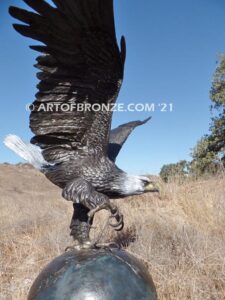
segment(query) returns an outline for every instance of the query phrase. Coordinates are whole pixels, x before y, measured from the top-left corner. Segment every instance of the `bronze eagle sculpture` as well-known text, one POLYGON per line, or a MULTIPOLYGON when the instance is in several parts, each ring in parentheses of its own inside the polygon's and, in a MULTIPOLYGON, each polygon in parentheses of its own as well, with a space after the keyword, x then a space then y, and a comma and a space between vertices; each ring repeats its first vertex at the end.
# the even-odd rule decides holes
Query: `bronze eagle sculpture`
POLYGON ((134 128, 147 122, 149 118, 143 121, 135 121, 124 124, 115 129, 111 130, 112 111, 104 106, 99 110, 92 109, 92 104, 113 104, 116 100, 123 80, 126 51, 125 38, 121 37, 120 48, 117 43, 115 30, 113 4, 113 0, 53 0, 52 6, 43 0, 22 0, 32 8, 32 12, 16 7, 9 7, 10 15, 26 24, 13 24, 15 30, 25 36, 41 42, 41 45, 29 46, 42 54, 37 57, 36 67, 41 71, 36 74, 39 80, 38 89, 30 116, 30 128, 35 135, 31 140, 31 144, 24 143, 19 137, 12 135, 6 137, 5 144, 26 160, 42 171, 50 181, 61 188, 63 197, 73 202, 74 211, 70 227, 71 234, 81 247, 90 247, 94 245, 90 242, 89 233, 94 215, 97 211, 104 209, 109 210, 116 223, 109 223, 119 231, 123 226, 123 217, 119 210, 113 203, 113 199, 149 192, 157 191, 155 184, 146 177, 130 175, 118 168, 115 163, 116 158, 122 146, 134 128), (77 104, 89 104, 89 109, 77 110, 77 104), (63 104, 73 105, 73 109, 66 111, 61 108, 63 104), (39 108, 51 105, 51 109, 47 111, 39 108))

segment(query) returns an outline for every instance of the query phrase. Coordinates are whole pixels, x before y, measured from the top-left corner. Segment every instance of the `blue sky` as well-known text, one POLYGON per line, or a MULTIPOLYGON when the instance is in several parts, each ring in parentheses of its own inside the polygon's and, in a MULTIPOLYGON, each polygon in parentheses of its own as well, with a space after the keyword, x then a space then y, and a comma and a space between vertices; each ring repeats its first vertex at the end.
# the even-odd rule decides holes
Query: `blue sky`
MULTIPOLYGON (((115 0, 115 7, 117 36, 125 35, 127 43, 127 56, 124 83, 118 101, 122 103, 153 103, 157 105, 164 102, 173 103, 173 112, 160 112, 158 108, 153 112, 114 112, 113 126, 136 119, 143 119, 152 114, 152 120, 147 124, 139 128, 132 134, 121 152, 117 162, 118 166, 132 173, 146 173, 157 174, 163 164, 176 162, 182 159, 190 159, 190 150, 201 136, 208 132, 210 117, 209 107, 210 103, 209 92, 213 73, 216 67, 217 58, 219 53, 225 53, 225 0, 156 0, 145 0, 141 1, 129 0, 115 0)), ((0 2, 0 18, 1 22, 0 31, 1 44, 0 63, 1 69, 0 73, 1 91, 0 128, 0 162, 16 163, 21 160, 2 144, 3 137, 9 133, 15 133, 27 141, 32 137, 29 127, 29 114, 25 109, 25 104, 33 101, 37 82, 34 65, 37 54, 27 47, 34 42, 21 36, 14 31, 11 25, 14 21, 7 13, 8 5, 17 5, 21 7, 26 7, 21 0, 9 1, 5 0, 0 2)))

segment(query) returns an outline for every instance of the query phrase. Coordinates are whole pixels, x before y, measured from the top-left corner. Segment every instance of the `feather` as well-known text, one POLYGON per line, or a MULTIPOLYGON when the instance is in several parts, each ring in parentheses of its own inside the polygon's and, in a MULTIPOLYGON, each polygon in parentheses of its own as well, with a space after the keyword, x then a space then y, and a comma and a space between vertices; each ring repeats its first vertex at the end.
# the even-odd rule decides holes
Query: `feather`
POLYGON ((27 161, 31 164, 37 169, 41 169, 45 166, 50 165, 44 159, 41 153, 41 149, 35 145, 29 144, 24 143, 18 136, 10 134, 4 140, 4 144, 22 158, 26 161, 27 161))
POLYGON ((23 35, 39 41, 45 45, 30 46, 32 49, 45 54, 38 57, 36 67, 42 71, 36 74, 40 81, 37 86, 38 92, 33 103, 35 107, 30 116, 30 128, 36 136, 54 136, 54 139, 32 139, 32 143, 39 146, 45 150, 42 154, 46 160, 51 162, 60 157, 72 157, 76 155, 83 157, 87 153, 87 148, 94 149, 104 154, 107 152, 109 133, 111 125, 112 111, 96 111, 92 109, 79 111, 76 107, 71 111, 63 111, 62 107, 58 111, 41 111, 40 106, 47 103, 50 107, 56 103, 61 105, 80 104, 106 104, 115 102, 123 79, 125 55, 125 39, 121 38, 121 52, 117 44, 114 21, 113 0, 54 0, 55 8, 43 0, 23 0, 36 12, 31 12, 15 7, 8 9, 11 15, 25 24, 13 24, 16 31, 23 35))
POLYGON ((148 118, 142 121, 134 121, 123 124, 112 130, 111 129, 109 142, 108 149, 108 156, 110 159, 111 160, 115 162, 116 158, 118 155, 123 145, 124 144, 131 133, 136 127, 144 124, 148 122, 151 118, 152 117, 148 117, 148 118))

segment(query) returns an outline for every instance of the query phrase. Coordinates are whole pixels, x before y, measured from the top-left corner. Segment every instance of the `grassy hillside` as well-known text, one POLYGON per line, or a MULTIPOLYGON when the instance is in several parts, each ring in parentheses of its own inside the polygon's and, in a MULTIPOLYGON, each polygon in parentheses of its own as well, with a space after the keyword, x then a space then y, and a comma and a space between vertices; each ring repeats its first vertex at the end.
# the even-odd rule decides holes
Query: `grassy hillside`
MULTIPOLYGON (((147 263, 152 276, 157 288, 159 299, 176 299, 180 300, 189 299, 201 300, 214 299, 225 299, 225 234, 224 230, 225 222, 225 178, 223 176, 204 181, 188 182, 181 185, 174 183, 163 185, 161 195, 148 194, 117 201, 124 214, 126 225, 124 233, 117 236, 108 228, 104 235, 103 240, 108 236, 126 244, 132 241, 128 247, 128 250, 147 263)), ((28 166, 0 165, 0 286, 0 300, 25 300, 30 286, 42 267, 54 257, 62 253, 66 247, 71 244, 68 227, 72 213, 72 207, 70 203, 61 198, 59 189, 48 182, 42 174, 28 166)), ((99 213, 92 233, 95 237, 103 224, 107 214, 99 213)))

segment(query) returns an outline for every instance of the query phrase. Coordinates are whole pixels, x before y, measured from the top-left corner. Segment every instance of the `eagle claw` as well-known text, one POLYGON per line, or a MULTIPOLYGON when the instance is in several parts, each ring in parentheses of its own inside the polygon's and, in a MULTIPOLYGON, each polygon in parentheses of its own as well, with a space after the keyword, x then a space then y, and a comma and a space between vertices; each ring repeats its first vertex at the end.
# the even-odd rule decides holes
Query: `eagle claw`
POLYGON ((116 223, 109 222, 109 225, 115 229, 117 231, 119 231, 123 229, 124 225, 123 219, 123 215, 119 212, 119 210, 116 206, 111 209, 111 216, 108 218, 113 219, 117 220, 116 221, 116 223))
POLYGON ((123 229, 124 225, 123 219, 123 215, 119 212, 119 209, 115 206, 111 206, 111 204, 106 205, 104 204, 102 205, 100 205, 95 208, 90 210, 88 213, 88 223, 91 224, 91 222, 96 212, 101 211, 99 210, 105 209, 109 210, 111 212, 111 216, 110 214, 109 219, 115 219, 117 223, 109 222, 109 225, 115 229, 117 231, 119 231, 123 229))

